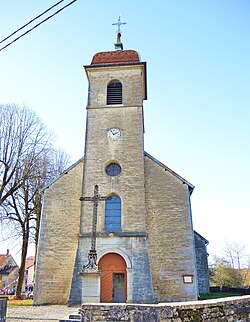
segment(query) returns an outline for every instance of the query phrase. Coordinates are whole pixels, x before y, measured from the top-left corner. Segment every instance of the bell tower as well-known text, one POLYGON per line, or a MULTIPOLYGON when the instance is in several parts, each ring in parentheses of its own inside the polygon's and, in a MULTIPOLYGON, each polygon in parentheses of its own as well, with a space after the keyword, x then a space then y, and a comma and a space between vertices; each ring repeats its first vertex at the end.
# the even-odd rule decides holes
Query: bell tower
MULTIPOLYGON (((107 201, 99 203, 96 222, 96 241, 97 263, 99 270, 102 271, 100 281, 96 282, 96 288, 101 290, 91 297, 82 296, 82 302, 94 302, 116 302, 121 296, 113 293, 121 292, 123 301, 138 303, 152 302, 154 298, 148 252, 146 226, 146 216, 144 162, 144 135, 143 100, 147 99, 146 76, 146 62, 141 62, 137 52, 133 50, 124 50, 121 42, 120 17, 118 21, 117 41, 115 45, 116 51, 101 52, 94 55, 91 64, 84 67, 89 83, 88 94, 85 148, 82 196, 93 195, 93 186, 98 185, 100 194, 110 197, 107 201), (126 265, 126 275, 122 272, 112 272, 112 267, 117 267, 117 262, 112 263, 111 268, 103 267, 104 263, 117 260, 118 256, 126 265), (101 260, 103 256, 111 259, 107 261, 101 260), (117 291, 113 288, 117 283, 117 291)), ((76 294, 80 294, 86 285, 86 279, 77 274, 88 261, 88 253, 91 241, 91 233, 93 229, 93 204, 83 201, 81 210, 80 231, 75 271, 72 283, 69 304, 75 304, 80 303, 80 297, 76 298, 76 294)))
MULTIPOLYGON (((99 53, 94 56, 91 65, 85 67, 89 83, 89 94, 88 98, 84 174, 83 189, 83 195, 92 193, 94 184, 98 184, 102 192, 106 195, 112 193, 118 194, 122 199, 122 210, 121 231, 145 231, 145 210, 144 181, 144 154, 143 131, 143 101, 146 97, 146 91, 145 76, 146 64, 139 61, 138 53, 131 50, 121 51, 99 53)), ((82 220, 81 232, 90 231, 91 223, 82 220)), ((99 230, 103 230, 103 223, 99 220, 98 225, 99 230)))

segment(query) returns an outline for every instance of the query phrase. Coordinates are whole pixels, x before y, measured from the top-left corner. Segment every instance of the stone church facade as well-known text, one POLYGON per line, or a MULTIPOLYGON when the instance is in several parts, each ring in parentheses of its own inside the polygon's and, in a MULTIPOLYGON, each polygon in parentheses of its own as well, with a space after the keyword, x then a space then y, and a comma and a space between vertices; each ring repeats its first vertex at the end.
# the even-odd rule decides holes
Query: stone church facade
POLYGON ((144 125, 143 100, 147 99, 146 63, 140 61, 138 53, 132 50, 117 50, 95 54, 90 65, 84 67, 89 83, 85 148, 84 157, 68 169, 44 189, 44 199, 39 239, 34 297, 34 304, 61 304, 78 305, 88 302, 117 302, 150 303, 172 301, 196 300, 199 294, 194 235, 190 199, 194 186, 176 173, 144 151, 144 125), (95 184, 99 186, 99 195, 110 198, 98 201, 96 224, 96 231, 93 232, 93 201, 80 201, 79 198, 93 196, 95 184), (87 269, 89 251, 93 245, 93 233, 96 234, 96 269, 87 269))

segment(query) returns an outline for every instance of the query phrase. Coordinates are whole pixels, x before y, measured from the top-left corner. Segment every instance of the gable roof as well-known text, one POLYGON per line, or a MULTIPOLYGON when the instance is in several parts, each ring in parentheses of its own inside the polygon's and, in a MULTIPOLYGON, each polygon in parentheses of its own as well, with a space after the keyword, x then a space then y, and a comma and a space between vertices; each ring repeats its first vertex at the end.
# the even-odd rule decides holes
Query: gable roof
MULTIPOLYGON (((159 165, 165 169, 165 171, 167 171, 173 175, 185 184, 187 184, 190 192, 191 195, 194 189, 196 187, 193 185, 185 179, 178 174, 162 163, 151 155, 145 151, 144 150, 144 155, 146 156, 159 165)), ((77 165, 81 162, 84 161, 84 157, 81 158, 69 167, 64 171, 57 177, 54 179, 47 185, 41 190, 42 192, 46 190, 48 188, 55 182, 61 178, 62 176, 66 174, 77 165)))
POLYGON ((167 171, 173 175, 185 184, 187 184, 190 192, 191 195, 194 189, 196 187, 193 185, 185 179, 172 170, 168 167, 155 158, 145 151, 144 150, 144 155, 146 156, 159 165, 165 169, 165 171, 167 171))
POLYGON ((0 275, 9 275, 13 270, 18 269, 18 266, 11 254, 10 255, 9 251, 8 249, 6 254, 0 254, 0 275))
POLYGON ((194 234, 196 235, 203 240, 204 240, 206 246, 207 245, 209 244, 209 241, 205 238, 199 234, 199 233, 194 230, 194 234))
POLYGON ((62 176, 66 174, 77 165, 82 161, 84 161, 84 157, 83 157, 77 161, 65 170, 58 176, 46 185, 41 191, 42 192, 46 190, 48 188, 55 182, 61 178, 62 176))

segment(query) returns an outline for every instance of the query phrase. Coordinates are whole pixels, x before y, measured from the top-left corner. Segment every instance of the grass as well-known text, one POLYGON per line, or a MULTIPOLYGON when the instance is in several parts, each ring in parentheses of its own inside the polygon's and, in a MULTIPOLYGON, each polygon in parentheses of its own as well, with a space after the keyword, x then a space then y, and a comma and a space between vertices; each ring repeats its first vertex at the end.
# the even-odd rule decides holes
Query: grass
POLYGON ((237 296, 241 296, 242 294, 229 293, 217 292, 216 293, 212 293, 204 294, 200 295, 199 300, 215 299, 219 298, 230 297, 237 296))
POLYGON ((33 302, 33 300, 32 299, 18 300, 10 299, 7 301, 7 305, 8 307, 11 306, 32 306, 33 302))

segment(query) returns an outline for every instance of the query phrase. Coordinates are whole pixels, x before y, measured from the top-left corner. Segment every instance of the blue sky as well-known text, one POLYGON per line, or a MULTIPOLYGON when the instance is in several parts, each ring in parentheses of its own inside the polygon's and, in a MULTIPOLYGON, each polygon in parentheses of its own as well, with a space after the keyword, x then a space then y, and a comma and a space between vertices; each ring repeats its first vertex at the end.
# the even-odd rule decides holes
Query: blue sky
MULTIPOLYGON (((56 144, 70 154, 73 162, 83 156, 84 147, 85 111, 87 100, 87 80, 82 66, 90 64, 93 55, 98 52, 113 50, 116 28, 112 25, 120 14, 127 25, 122 27, 122 39, 125 49, 133 49, 139 52, 142 60, 147 62, 148 99, 145 103, 145 150, 196 186, 192 198, 193 220, 195 229, 210 241, 208 250, 211 255, 220 254, 226 240, 239 242, 246 245, 250 254, 249 225, 249 199, 250 129, 249 125, 250 115, 250 66, 249 62, 250 42, 250 1, 213 0, 187 1, 176 0, 146 1, 111 1, 78 1, 6 49, 0 52, 0 103, 26 104, 37 112, 57 137, 56 144)), ((0 20, 0 40, 56 2, 47 0, 39 1, 23 1, 14 0, 1 3, 0 20)), ((0 243, 0 252, 12 246, 0 243)))

